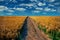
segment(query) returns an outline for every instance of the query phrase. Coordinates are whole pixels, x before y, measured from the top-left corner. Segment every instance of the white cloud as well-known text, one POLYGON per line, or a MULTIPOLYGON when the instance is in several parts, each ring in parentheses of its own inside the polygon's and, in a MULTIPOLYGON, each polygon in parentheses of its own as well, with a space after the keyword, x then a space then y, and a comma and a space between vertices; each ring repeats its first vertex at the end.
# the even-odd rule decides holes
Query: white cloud
POLYGON ((32 7, 36 8, 39 6, 35 5, 32 7))
POLYGON ((43 9, 46 11, 50 11, 52 9, 48 8, 43 9))
POLYGON ((54 2, 56 0, 45 0, 48 2, 54 2))
POLYGON ((49 4, 48 5, 53 7, 55 5, 49 4))
POLYGON ((50 12, 48 11, 52 12, 55 12, 57 10, 55 9, 54 9, 46 7, 44 10, 45 11, 50 12))
POLYGON ((12 9, 16 9, 15 6, 14 8, 10 8, 12 9))
POLYGON ((15 11, 8 8, 5 6, 0 6, 0 11, 3 11, 1 12, 5 11, 9 12, 13 12, 15 11))
POLYGON ((0 11, 4 11, 11 12, 15 12, 13 11, 16 10, 21 11, 25 11, 27 9, 23 8, 7 8, 6 6, 0 6, 0 11), (13 10, 11 9, 15 9, 14 10, 13 10))
POLYGON ((16 8, 15 10, 21 11, 25 11, 27 9, 23 8, 16 8))
POLYGON ((40 2, 39 1, 38 6, 45 6, 47 4, 40 2))
POLYGON ((48 14, 46 13, 41 13, 44 14, 48 14))
POLYGON ((43 8, 41 8, 37 7, 36 10, 43 10, 43 8))
POLYGON ((43 10, 46 11, 50 11, 51 9, 47 7, 43 10))
POLYGON ((10 0, 15 3, 18 1, 14 0, 10 0))
POLYGON ((49 0, 49 2, 54 2, 56 0, 49 0))
POLYGON ((34 2, 33 1, 37 2, 37 0, 30 0, 30 1, 34 2))
POLYGON ((0 6, 0 11, 4 11, 4 10, 8 9, 8 8, 4 6, 0 6))
POLYGON ((54 3, 54 5, 60 5, 60 3, 56 2, 58 3, 54 3))
POLYGON ((35 10, 31 12, 38 13, 41 11, 35 10))
POLYGON ((11 12, 14 12, 14 10, 9 9, 5 11, 11 12))
POLYGON ((57 10, 55 9, 51 9, 52 12, 55 12, 57 10))
POLYGON ((5 0, 0 0, 0 1, 4 1, 5 0))
POLYGON ((33 6, 34 6, 34 4, 30 3, 32 4, 20 4, 20 6, 30 6, 28 7, 33 6))

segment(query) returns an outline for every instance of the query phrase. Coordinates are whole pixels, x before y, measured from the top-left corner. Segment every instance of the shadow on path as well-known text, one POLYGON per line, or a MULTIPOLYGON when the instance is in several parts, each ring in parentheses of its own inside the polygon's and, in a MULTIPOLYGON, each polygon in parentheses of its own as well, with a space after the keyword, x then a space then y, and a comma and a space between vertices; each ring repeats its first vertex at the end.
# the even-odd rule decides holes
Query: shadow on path
POLYGON ((20 28, 20 32, 19 39, 17 40, 27 40, 24 38, 26 38, 28 30, 27 25, 27 20, 28 16, 25 20, 23 25, 21 29, 20 28))

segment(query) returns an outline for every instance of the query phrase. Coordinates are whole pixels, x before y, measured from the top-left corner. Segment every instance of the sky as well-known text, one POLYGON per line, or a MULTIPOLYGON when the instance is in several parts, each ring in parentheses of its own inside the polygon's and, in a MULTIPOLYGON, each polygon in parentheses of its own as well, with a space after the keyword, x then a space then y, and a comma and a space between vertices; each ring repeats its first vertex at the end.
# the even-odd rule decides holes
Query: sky
POLYGON ((60 0, 0 0, 0 16, 60 16, 60 0))

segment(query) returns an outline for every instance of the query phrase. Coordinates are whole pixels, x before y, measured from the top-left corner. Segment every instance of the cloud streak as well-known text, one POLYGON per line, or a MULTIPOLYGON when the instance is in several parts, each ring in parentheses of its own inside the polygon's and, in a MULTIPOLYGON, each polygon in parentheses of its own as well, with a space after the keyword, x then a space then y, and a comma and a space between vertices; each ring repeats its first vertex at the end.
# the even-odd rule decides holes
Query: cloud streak
POLYGON ((60 5, 59 7, 60 3, 59 0, 0 0, 0 12, 6 12, 7 14, 9 13, 13 13, 17 12, 15 13, 22 12, 28 12, 26 11, 35 13, 46 12, 51 12, 51 13, 55 12, 59 12, 59 9, 60 5), (2 6, 1 7, 1 5, 2 5, 2 6))

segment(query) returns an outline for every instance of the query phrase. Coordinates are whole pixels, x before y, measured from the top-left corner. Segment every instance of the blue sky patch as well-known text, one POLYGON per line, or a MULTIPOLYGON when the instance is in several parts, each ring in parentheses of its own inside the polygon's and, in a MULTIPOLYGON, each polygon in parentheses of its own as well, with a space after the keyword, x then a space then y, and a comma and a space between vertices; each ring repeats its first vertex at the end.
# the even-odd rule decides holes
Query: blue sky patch
POLYGON ((60 0, 0 0, 0 16, 60 16, 60 0))

